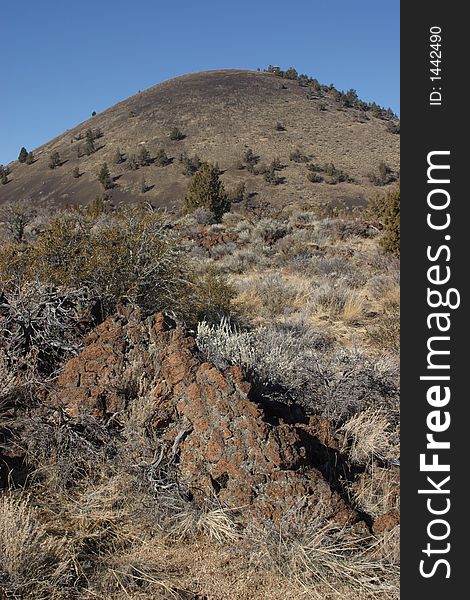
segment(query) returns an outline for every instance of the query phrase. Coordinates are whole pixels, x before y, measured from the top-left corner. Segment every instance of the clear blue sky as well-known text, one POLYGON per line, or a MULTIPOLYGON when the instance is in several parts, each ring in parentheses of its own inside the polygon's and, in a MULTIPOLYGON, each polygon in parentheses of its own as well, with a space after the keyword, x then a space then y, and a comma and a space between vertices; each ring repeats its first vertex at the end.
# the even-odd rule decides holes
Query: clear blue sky
POLYGON ((355 88, 361 98, 399 111, 399 0, 380 1, 374 0, 293 0, 229 0, 169 0, 82 0, 76 3, 65 0, 24 0, 3 6, 0 48, 3 74, 0 88, 0 165, 15 160, 22 145, 31 150, 89 117, 93 110, 100 111, 133 94, 166 79, 189 72, 223 68, 264 68, 270 63, 286 68, 292 66, 326 84, 333 83, 339 89, 355 88))

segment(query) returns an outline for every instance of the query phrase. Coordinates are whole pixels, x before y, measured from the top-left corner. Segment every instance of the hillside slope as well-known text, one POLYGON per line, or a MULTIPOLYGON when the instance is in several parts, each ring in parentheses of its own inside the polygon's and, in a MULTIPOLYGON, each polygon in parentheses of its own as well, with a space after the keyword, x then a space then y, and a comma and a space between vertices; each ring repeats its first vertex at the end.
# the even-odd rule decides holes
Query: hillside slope
POLYGON ((317 91, 300 85, 296 80, 282 79, 271 73, 236 70, 223 70, 184 75, 157 85, 117 104, 34 150, 35 162, 31 164, 10 163, 9 183, 0 186, 0 201, 31 199, 41 204, 58 205, 87 203, 102 191, 98 176, 102 163, 108 163, 114 185, 108 193, 113 203, 134 201, 143 198, 155 205, 177 209, 189 182, 179 158, 182 153, 218 164, 223 173, 222 179, 229 190, 244 181, 248 194, 281 207, 293 200, 306 205, 333 199, 359 205, 377 189, 367 175, 376 172, 382 160, 397 174, 399 166, 399 136, 389 131, 389 121, 373 116, 371 112, 346 107, 335 98, 334 90, 317 91), (290 160, 291 153, 297 149, 314 164, 332 163, 353 181, 334 184, 313 183, 307 179, 308 172, 305 163, 290 160), (237 165, 249 147, 259 159, 257 169, 278 158, 285 167, 277 172, 285 181, 278 185, 266 182, 262 174, 251 173, 237 165), (148 148, 152 160, 161 148, 172 161, 167 166, 159 166, 154 162, 135 171, 129 168, 131 154, 137 155, 142 146, 148 148), (84 151, 86 131, 90 129, 103 133, 94 143, 96 151, 89 155, 77 156, 84 151), (62 164, 52 170, 48 165, 52 152, 59 152, 62 164), (176 126, 185 138, 171 141, 170 132, 176 126), (115 156, 118 149, 124 154, 124 162, 115 165, 115 156), (74 178, 72 172, 77 166, 81 176, 74 178), (143 178, 148 191, 142 192, 143 178))

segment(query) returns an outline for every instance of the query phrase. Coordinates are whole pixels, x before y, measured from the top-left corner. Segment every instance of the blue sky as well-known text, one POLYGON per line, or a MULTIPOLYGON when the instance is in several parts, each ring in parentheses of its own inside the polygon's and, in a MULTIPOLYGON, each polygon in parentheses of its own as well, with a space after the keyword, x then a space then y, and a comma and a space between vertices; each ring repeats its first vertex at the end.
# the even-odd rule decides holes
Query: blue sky
POLYGON ((364 0, 304 0, 288 2, 284 0, 178 1, 141 0, 133 3, 129 0, 82 0, 76 3, 65 0, 24 0, 10 3, 3 8, 0 46, 3 74, 0 90, 0 165, 15 160, 22 145, 31 150, 89 117, 93 110, 100 111, 133 94, 166 79, 189 72, 223 68, 264 68, 271 63, 285 68, 292 66, 326 84, 333 83, 339 89, 355 88, 361 98, 399 111, 399 0, 380 1, 364 0))

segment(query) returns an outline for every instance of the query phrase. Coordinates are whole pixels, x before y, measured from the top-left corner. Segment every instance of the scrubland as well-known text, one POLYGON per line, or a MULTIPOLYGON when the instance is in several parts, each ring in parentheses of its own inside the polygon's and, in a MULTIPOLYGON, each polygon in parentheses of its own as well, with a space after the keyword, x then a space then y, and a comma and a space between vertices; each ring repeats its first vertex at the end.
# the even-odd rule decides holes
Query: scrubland
MULTIPOLYGON (((292 204, 280 210, 266 204, 235 206, 218 223, 210 211, 201 207, 190 214, 170 215, 146 205, 111 208, 103 197, 85 208, 64 208, 61 212, 17 204, 2 207, 0 326, 0 396, 2 483, 0 502, 0 590, 4 598, 59 599, 134 599, 167 598, 221 600, 296 598, 398 598, 399 549, 399 411, 399 262, 387 243, 386 220, 377 216, 377 207, 357 209, 327 205, 306 209, 292 204), (321 421, 328 428, 331 447, 345 465, 340 484, 344 500, 360 517, 343 526, 317 518, 315 511, 289 509, 279 522, 251 520, 243 507, 230 507, 212 494, 197 502, 183 491, 177 463, 158 453, 160 441, 151 424, 156 410, 148 396, 122 382, 125 409, 104 418, 91 414, 71 415, 53 400, 57 378, 67 362, 82 351, 85 336, 115 312, 117 306, 138 306, 144 315, 165 311, 195 339, 198 354, 222 371, 237 365, 261 397, 321 421)), ((317 497, 318 505, 329 500, 317 497)))

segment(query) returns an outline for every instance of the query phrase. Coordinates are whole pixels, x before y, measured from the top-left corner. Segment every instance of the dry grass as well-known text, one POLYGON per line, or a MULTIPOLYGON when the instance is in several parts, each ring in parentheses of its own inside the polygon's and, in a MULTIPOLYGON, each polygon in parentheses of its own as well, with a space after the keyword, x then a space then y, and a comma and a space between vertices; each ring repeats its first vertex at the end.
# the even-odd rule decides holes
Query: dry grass
MULTIPOLYGON (((157 407, 137 369, 133 370, 127 409, 107 424, 90 418, 69 419, 47 406, 33 408, 22 418, 20 443, 34 472, 28 479, 30 497, 5 494, 1 499, 0 536, 0 587, 27 600, 93 600, 205 599, 210 600, 335 600, 353 595, 358 600, 391 600, 398 597, 398 527, 376 539, 360 528, 339 529, 317 520, 311 510, 306 521, 297 514, 286 515, 279 528, 247 526, 236 512, 209 498, 206 503, 192 501, 178 477, 175 456, 164 436, 154 430, 157 407)), ((343 444, 341 455, 361 475, 345 486, 351 504, 373 518, 398 508, 399 472, 385 466, 387 459, 398 457, 396 414, 397 383, 395 371, 377 358, 377 350, 392 351, 395 363, 398 348, 387 341, 398 321, 397 270, 394 262, 378 251, 378 240, 354 234, 356 224, 342 224, 340 235, 329 220, 323 221, 311 212, 286 213, 273 219, 244 221, 228 216, 209 232, 234 241, 217 243, 211 251, 198 242, 198 224, 185 224, 187 247, 201 281, 208 272, 221 275, 236 289, 237 326, 232 331, 231 321, 199 323, 198 348, 222 368, 230 364, 242 365, 249 376, 282 390, 282 402, 294 401, 311 413, 327 416, 343 444), (372 329, 381 325, 384 329, 376 340, 372 329)), ((8 398, 14 393, 15 378, 4 364, 0 371, 13 378, 2 411, 9 412, 8 398)), ((208 285, 208 295, 216 297, 218 288, 208 285)))
POLYGON ((338 430, 344 434, 344 444, 347 449, 350 459, 353 463, 360 464, 367 464, 375 459, 384 460, 388 457, 391 450, 390 427, 389 418, 382 409, 366 408, 366 409, 354 415, 338 430))
POLYGON ((179 512, 172 516, 170 522, 168 535, 172 538, 179 540, 197 537, 201 535, 216 542, 221 543, 229 541, 233 542, 240 537, 238 524, 234 518, 234 511, 223 507, 218 508, 196 509, 179 512))
POLYGON ((175 515, 176 528, 168 536, 134 509, 141 499, 123 488, 130 482, 112 480, 99 486, 89 487, 71 496, 52 499, 34 514, 23 499, 3 498, 0 532, 2 536, 2 585, 4 590, 19 592, 25 600, 79 598, 113 600, 154 598, 188 600, 197 596, 213 600, 273 600, 287 598, 338 599, 352 593, 365 600, 376 598, 391 600, 397 598, 397 570, 381 556, 374 557, 364 536, 313 521, 304 522, 293 531, 281 529, 270 533, 263 529, 235 530, 231 516, 224 511, 209 510, 196 528, 192 518, 175 515))
POLYGON ((351 291, 348 296, 344 305, 342 313, 342 319, 346 324, 351 325, 355 325, 359 324, 362 320, 367 307, 366 303, 362 295, 356 292, 351 291))
POLYGON ((398 468, 385 468, 373 463, 371 463, 365 472, 359 476, 357 480, 350 487, 350 491, 356 505, 362 510, 374 518, 384 513, 394 510, 399 510, 400 504, 400 480, 398 468))
POLYGON ((37 600, 54 600, 65 597, 61 590, 62 586, 67 580, 70 570, 71 563, 65 538, 49 535, 45 527, 40 523, 36 514, 29 506, 27 497, 13 497, 5 494, 0 500, 0 592, 2 588, 7 598, 29 598, 37 600))

